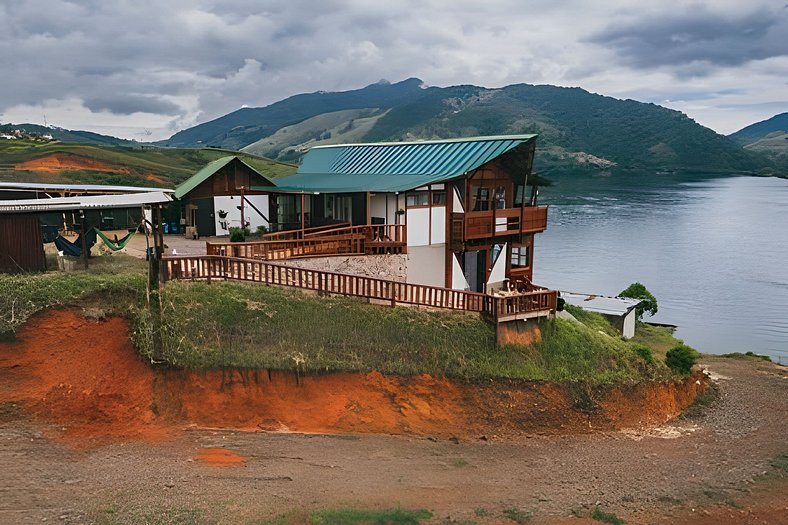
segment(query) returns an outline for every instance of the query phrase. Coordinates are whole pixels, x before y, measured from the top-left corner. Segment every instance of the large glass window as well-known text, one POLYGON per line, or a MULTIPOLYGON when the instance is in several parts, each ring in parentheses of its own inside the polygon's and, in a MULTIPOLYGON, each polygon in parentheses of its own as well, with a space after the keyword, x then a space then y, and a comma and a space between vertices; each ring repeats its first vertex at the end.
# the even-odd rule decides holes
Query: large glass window
POLYGON ((350 222, 352 219, 352 196, 346 195, 341 195, 327 194, 325 198, 324 212, 326 221, 346 221, 350 222))
POLYGON ((432 192, 432 206, 446 206, 446 192, 432 192))

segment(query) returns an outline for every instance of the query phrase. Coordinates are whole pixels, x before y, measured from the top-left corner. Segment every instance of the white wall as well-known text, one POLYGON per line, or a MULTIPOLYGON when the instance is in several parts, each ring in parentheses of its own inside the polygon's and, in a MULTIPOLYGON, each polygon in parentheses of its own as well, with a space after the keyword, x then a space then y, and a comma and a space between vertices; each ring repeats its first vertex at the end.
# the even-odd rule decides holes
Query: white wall
POLYGON ((411 208, 407 210, 407 239, 408 247, 415 246, 425 246, 429 245, 429 214, 430 208, 426 207, 420 208, 411 208))
POLYGON ((623 323, 623 329, 622 334, 624 339, 630 339, 634 337, 635 333, 635 329, 636 309, 633 308, 624 318, 623 323))
POLYGON ((502 282, 506 277, 507 249, 507 245, 504 244, 499 254, 497 259, 494 263, 487 283, 489 285, 502 282))
POLYGON ((460 265, 456 254, 452 254, 452 288, 456 290, 469 290, 470 287, 464 275, 462 267, 460 265))
POLYGON ((397 196, 391 193, 378 193, 370 196, 370 217, 380 217, 385 218, 387 224, 395 224, 395 219, 397 208, 397 196))
POLYGON ((408 249, 408 258, 407 283, 419 284, 442 287, 445 285, 445 245, 438 246, 419 246, 408 249))
MULTIPOLYGON (((228 197, 230 196, 214 196, 214 214, 216 225, 216 236, 229 235, 229 231, 222 229, 220 224, 221 220, 218 211, 223 210, 228 212, 226 220, 228 228, 241 226, 241 211, 236 207, 241 205, 241 200, 240 196, 228 197)), ((250 223, 249 229, 253 232, 261 225, 268 227, 269 223, 262 218, 246 201, 244 207, 245 220, 250 223)), ((263 213, 267 215, 269 212, 269 195, 250 195, 245 197, 263 213)))
POLYGON ((444 244, 446 241, 446 206, 436 206, 431 208, 432 212, 431 231, 431 244, 444 244))

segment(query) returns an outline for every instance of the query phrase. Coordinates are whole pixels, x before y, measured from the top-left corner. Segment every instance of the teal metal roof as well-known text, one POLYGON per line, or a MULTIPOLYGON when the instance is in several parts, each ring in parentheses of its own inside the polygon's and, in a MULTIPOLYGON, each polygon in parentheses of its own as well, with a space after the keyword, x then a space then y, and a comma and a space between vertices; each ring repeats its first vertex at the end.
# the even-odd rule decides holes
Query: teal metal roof
POLYGON ((275 184, 257 170, 238 157, 232 155, 219 158, 209 163, 188 179, 175 188, 175 197, 180 200, 187 194, 211 176, 234 160, 237 160, 264 179, 270 182, 272 187, 275 184))
POLYGON ((305 157, 296 174, 277 180, 277 189, 284 191, 327 192, 347 192, 370 191, 392 192, 409 190, 431 183, 446 181, 462 176, 476 168, 524 144, 535 140, 536 135, 482 137, 435 141, 382 143, 321 146, 312 148, 305 157))

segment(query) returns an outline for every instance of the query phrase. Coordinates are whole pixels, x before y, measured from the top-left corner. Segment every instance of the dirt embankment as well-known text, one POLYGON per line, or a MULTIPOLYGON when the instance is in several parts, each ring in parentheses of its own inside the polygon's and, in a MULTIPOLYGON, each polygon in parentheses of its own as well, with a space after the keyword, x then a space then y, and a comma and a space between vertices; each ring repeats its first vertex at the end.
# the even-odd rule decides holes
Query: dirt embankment
POLYGON ((131 172, 128 168, 111 164, 81 156, 68 154, 55 153, 21 163, 15 165, 15 169, 21 171, 29 171, 50 173, 54 173, 71 170, 90 171, 94 171, 108 173, 118 173, 127 174, 131 172))
POLYGON ((291 372, 259 370, 214 370, 210 371, 154 370, 141 361, 129 340, 127 323, 118 317, 99 322, 85 319, 72 310, 49 310, 29 320, 13 343, 0 343, 0 419, 31 416, 55 429, 58 436, 86 445, 95 440, 119 438, 163 439, 171 429, 191 424, 203 427, 326 433, 364 432, 464 438, 511 437, 526 434, 566 434, 656 425, 678 415, 706 385, 702 376, 676 384, 650 384, 595 389, 540 382, 510 381, 463 382, 428 376, 393 377, 374 372, 298 376, 291 372))

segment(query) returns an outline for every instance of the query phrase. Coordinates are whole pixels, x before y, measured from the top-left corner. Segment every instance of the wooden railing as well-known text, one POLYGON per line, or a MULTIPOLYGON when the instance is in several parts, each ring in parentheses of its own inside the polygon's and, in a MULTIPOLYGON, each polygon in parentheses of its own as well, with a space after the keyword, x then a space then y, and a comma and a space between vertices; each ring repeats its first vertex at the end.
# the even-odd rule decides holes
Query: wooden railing
POLYGON ((312 290, 320 293, 360 297, 386 302, 393 306, 397 304, 410 304, 434 308, 485 313, 500 321, 528 317, 546 316, 555 311, 557 291, 545 290, 502 297, 473 292, 436 287, 361 276, 294 267, 252 259, 208 255, 204 256, 163 257, 161 275, 163 281, 180 279, 203 280, 229 279, 312 290))
POLYGON ((350 226, 350 222, 342 222, 338 223, 301 229, 295 229, 265 234, 262 236, 262 240, 289 240, 300 239, 310 235, 339 228, 350 226))
MULTIPOLYGON (((270 260, 280 260, 311 257, 347 255, 400 254, 407 252, 406 231, 404 225, 365 225, 337 227, 329 230, 321 229, 317 231, 298 230, 299 234, 287 239, 275 239, 267 238, 261 241, 239 242, 206 242, 206 251, 207 255, 226 256, 270 260)), ((274 237, 281 234, 273 234, 274 237)))
POLYGON ((485 238, 523 233, 537 233, 545 230, 547 225, 547 207, 529 206, 521 208, 512 208, 483 211, 465 212, 465 220, 464 239, 470 239, 485 238))
POLYGON ((303 239, 272 241, 230 242, 223 243, 206 242, 206 255, 224 256, 268 260, 282 260, 299 258, 341 255, 359 255, 364 254, 364 238, 359 235, 344 235, 327 238, 303 239))

